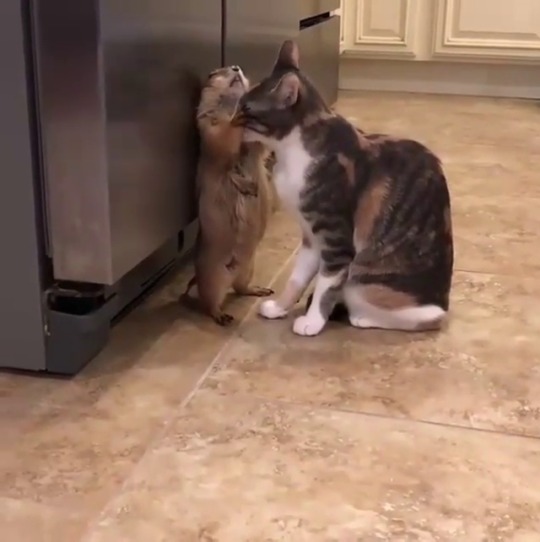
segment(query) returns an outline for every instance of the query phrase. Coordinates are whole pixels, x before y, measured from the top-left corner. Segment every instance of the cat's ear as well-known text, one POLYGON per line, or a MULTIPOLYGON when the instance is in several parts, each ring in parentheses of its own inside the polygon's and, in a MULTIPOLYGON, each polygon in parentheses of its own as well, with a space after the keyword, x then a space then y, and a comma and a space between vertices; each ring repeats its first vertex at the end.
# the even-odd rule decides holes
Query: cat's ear
POLYGON ((280 49, 273 71, 289 69, 299 69, 299 50, 298 46, 294 41, 290 40, 285 40, 280 49))
POLYGON ((273 92, 277 94, 278 102, 282 108, 292 107, 298 100, 301 85, 299 77, 294 73, 288 73, 282 77, 276 86, 273 92))

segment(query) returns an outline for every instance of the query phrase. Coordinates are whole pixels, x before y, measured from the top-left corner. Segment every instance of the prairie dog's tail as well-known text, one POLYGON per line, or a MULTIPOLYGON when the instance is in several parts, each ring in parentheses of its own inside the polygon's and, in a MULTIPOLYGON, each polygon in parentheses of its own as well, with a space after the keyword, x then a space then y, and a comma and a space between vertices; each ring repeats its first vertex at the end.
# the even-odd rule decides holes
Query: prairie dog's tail
POLYGON ((184 292, 183 296, 188 296, 193 286, 197 284, 197 278, 195 274, 189 281, 184 292))
POLYGON ((189 281, 184 292, 180 296, 178 301, 191 310, 196 312, 200 312, 201 308, 199 300, 191 296, 190 292, 193 286, 197 285, 197 278, 195 274, 189 281))

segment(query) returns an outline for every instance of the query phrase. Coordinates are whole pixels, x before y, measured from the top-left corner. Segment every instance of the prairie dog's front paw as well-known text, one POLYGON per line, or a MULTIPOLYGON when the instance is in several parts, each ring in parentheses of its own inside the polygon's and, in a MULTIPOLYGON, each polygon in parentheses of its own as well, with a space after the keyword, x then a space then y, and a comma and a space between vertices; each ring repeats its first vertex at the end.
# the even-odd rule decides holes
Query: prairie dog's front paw
POLYGON ((253 197, 257 197, 258 195, 258 186, 255 182, 251 182, 249 183, 245 183, 240 190, 240 193, 245 196, 253 197))
POLYGON ((270 299, 262 302, 259 306, 258 311, 259 315, 267 319, 276 319, 283 318, 287 315, 287 311, 279 305, 275 299, 270 299))
POLYGON ((299 317, 295 319, 293 326, 293 332, 298 335, 303 336, 314 336, 320 333, 325 325, 325 321, 321 318, 311 318, 306 315, 299 317))
POLYGON ((257 132, 255 132, 247 128, 245 128, 243 132, 243 136, 242 138, 244 142, 249 143, 253 143, 258 142, 260 141, 260 137, 257 132))

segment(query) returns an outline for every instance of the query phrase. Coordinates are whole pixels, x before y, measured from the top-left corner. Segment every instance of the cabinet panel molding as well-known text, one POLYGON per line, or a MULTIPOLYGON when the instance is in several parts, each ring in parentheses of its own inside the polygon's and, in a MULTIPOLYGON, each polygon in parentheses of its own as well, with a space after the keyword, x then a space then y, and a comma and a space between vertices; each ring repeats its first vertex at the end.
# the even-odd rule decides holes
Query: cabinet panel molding
POLYGON ((343 51, 346 47, 346 35, 345 31, 346 11, 345 0, 340 0, 340 7, 338 11, 340 16, 340 50, 343 51))
POLYGON ((437 0, 436 28, 433 47, 433 57, 452 57, 464 59, 519 60, 540 61, 540 0, 437 0))
POLYGON ((416 32, 417 0, 344 0, 345 21, 344 26, 344 48, 346 56, 380 57, 399 58, 414 58, 416 54, 416 32), (347 33, 351 39, 347 39, 347 33))

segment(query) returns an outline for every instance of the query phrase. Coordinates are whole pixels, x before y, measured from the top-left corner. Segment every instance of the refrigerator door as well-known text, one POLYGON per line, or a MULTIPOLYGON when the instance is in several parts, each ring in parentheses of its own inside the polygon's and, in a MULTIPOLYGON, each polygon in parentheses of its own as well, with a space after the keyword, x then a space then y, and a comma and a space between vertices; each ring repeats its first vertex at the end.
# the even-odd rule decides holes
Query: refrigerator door
POLYGON ((300 50, 300 60, 301 68, 309 77, 327 104, 331 106, 337 101, 338 92, 339 64, 340 16, 333 15, 328 17, 312 20, 312 24, 301 28, 298 42, 300 50))
MULTIPOLYGON (((45 334, 45 320, 42 288, 41 249, 39 225, 41 221, 38 185, 34 159, 34 141, 32 127, 32 92, 28 89, 27 38, 26 9, 21 9, 21 2, 0 2, 0 24, 2 39, 0 51, 0 69, 3 76, 0 103, 0 166, 2 170, 2 180, 0 184, 0 245, 2 249, 2 263, 0 274, 0 366, 21 369, 42 370, 46 367, 45 334)), ((25 397, 30 404, 34 397, 25 397)))
POLYGON ((269 73, 274 63, 281 44, 285 39, 297 39, 299 31, 299 19, 297 2, 290 0, 274 0, 270 2, 266 0, 224 0, 225 11, 224 26, 225 31, 224 50, 224 65, 239 64, 252 82, 256 82, 269 73))
POLYGON ((39 120, 47 201, 50 254, 56 279, 111 285, 170 239, 195 218, 194 181, 198 142, 193 118, 202 78, 221 63, 221 0, 36 0, 32 0, 34 29, 34 53, 37 63, 39 120))

